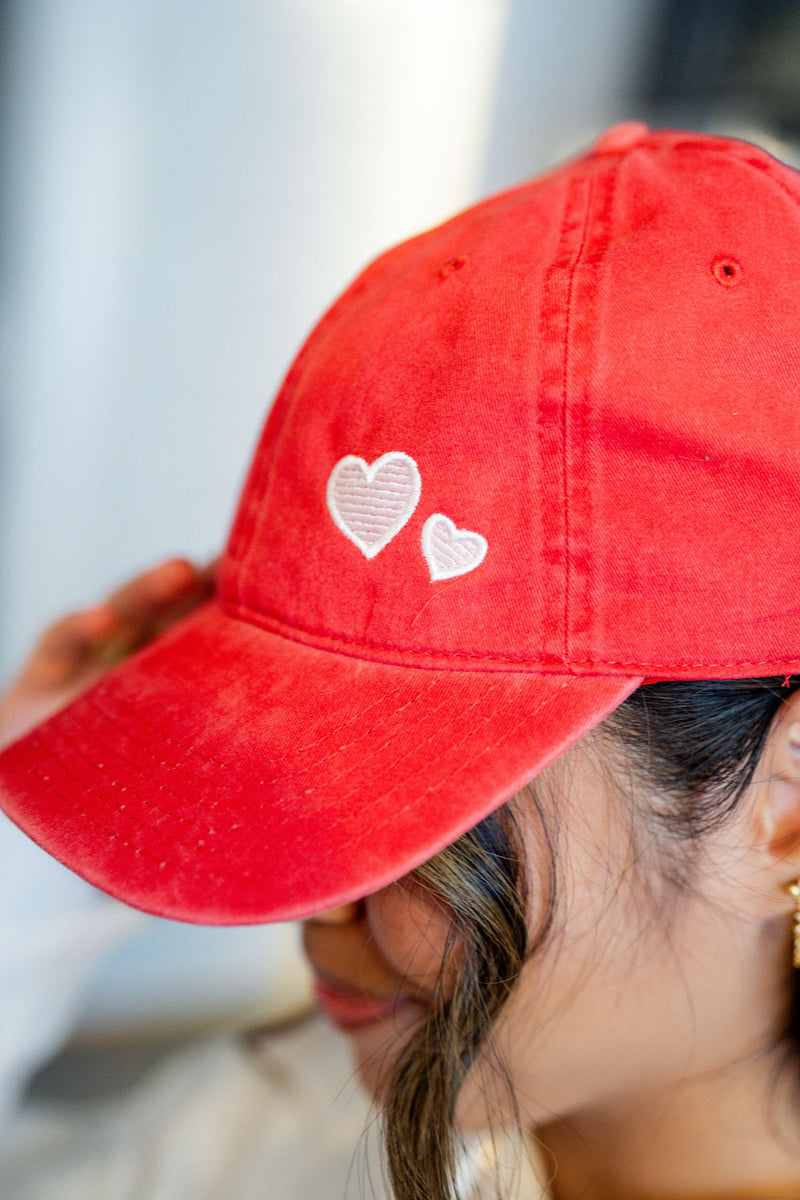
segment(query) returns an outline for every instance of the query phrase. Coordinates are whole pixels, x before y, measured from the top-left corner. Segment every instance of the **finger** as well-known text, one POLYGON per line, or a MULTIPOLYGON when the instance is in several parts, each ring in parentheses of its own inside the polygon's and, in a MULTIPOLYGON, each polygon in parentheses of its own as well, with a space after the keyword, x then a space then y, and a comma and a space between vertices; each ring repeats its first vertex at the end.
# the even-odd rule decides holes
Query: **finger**
POLYGON ((161 634, 212 596, 215 589, 213 567, 198 568, 184 559, 172 559, 145 573, 121 588, 109 598, 109 604, 118 616, 120 630, 102 647, 101 660, 106 667, 112 665, 161 634))
POLYGON ((198 573, 198 582, 200 592, 207 598, 214 594, 216 590, 223 556, 220 554, 200 567, 198 573))
POLYGON ((26 684, 35 688, 59 687, 93 657, 99 647, 118 630, 118 622, 116 616, 106 605, 101 605, 93 608, 70 614, 55 623, 44 632, 23 670, 26 684))
POLYGON ((186 559, 174 558, 164 562, 129 581, 110 595, 107 601, 108 607, 114 612, 121 623, 135 625, 150 620, 167 605, 193 593, 198 586, 200 573, 196 567, 186 559))
POLYGON ((196 589, 192 592, 177 599, 159 612, 149 626, 150 636, 158 636, 182 618, 188 615, 213 596, 215 589, 213 581, 205 579, 199 581, 196 589))
POLYGON ((96 606, 68 614, 48 627, 39 639, 38 647, 47 654, 54 657, 68 656, 112 632, 118 622, 115 615, 104 603, 96 606))
POLYGON ((67 615, 56 622, 44 632, 13 686, 37 693, 64 688, 85 681, 93 671, 101 673, 156 636, 213 594, 213 564, 199 570, 187 560, 175 558, 158 565, 125 584, 114 592, 104 604, 67 615))

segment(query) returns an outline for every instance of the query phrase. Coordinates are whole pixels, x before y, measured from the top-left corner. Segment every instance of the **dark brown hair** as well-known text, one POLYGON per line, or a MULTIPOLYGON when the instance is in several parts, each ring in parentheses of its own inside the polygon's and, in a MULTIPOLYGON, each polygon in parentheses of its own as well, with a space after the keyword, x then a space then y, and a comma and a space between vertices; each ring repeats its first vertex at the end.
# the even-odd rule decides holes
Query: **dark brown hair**
MULTIPOLYGON (((460 1145, 455 1127, 455 1108, 461 1084, 480 1050, 492 1054, 499 1080, 505 1078, 514 1111, 513 1097, 501 1062, 492 1049, 492 1030, 527 961, 547 940, 555 914, 556 857, 553 828, 548 826, 534 786, 526 794, 539 820, 548 859, 535 910, 540 914, 536 934, 529 938, 530 901, 522 840, 511 801, 413 873, 415 878, 449 912, 450 930, 436 993, 427 1019, 407 1047, 395 1069, 382 1112, 387 1172, 396 1200, 460 1200, 456 1180, 460 1145), (446 999, 444 977, 450 980, 446 999)), ((631 775, 645 786, 635 792, 647 797, 647 811, 635 814, 658 828, 671 853, 664 855, 665 871, 680 889, 689 884, 693 862, 703 836, 724 822, 737 805, 751 781, 774 718, 783 701, 800 686, 800 677, 660 683, 640 687, 601 726, 610 746, 622 751, 631 775)), ((800 992, 796 980, 787 1041, 800 1053, 800 992)))

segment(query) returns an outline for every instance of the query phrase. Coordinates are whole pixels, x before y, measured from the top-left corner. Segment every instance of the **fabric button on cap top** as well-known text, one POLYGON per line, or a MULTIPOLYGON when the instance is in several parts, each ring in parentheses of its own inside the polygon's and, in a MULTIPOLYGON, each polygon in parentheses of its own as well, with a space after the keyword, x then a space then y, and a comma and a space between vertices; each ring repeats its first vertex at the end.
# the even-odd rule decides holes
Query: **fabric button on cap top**
POLYGON ((628 121, 617 124, 609 129, 597 139, 592 148, 594 153, 604 153, 623 152, 631 149, 647 138, 650 132, 648 127, 645 123, 637 121, 628 121))

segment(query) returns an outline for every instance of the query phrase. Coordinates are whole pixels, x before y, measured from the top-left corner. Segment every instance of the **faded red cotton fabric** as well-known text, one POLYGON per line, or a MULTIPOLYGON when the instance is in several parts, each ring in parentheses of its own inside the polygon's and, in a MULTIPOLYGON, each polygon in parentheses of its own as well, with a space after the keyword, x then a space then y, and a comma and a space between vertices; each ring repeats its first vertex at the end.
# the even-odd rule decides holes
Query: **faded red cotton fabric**
POLYGON ((749 144, 691 134, 650 134, 635 124, 611 132, 583 159, 476 207, 382 256, 355 281, 314 330, 279 392, 255 456, 225 555, 217 600, 0 757, 3 806, 37 840, 96 884, 149 910, 192 921, 255 921, 297 916, 363 894, 403 874, 495 808, 648 677, 677 679, 777 675, 799 671, 796 528, 800 506, 799 187, 797 175, 749 144), (374 554, 358 544, 399 510, 404 520, 374 554), (374 464, 389 455, 387 471, 368 478, 374 464))

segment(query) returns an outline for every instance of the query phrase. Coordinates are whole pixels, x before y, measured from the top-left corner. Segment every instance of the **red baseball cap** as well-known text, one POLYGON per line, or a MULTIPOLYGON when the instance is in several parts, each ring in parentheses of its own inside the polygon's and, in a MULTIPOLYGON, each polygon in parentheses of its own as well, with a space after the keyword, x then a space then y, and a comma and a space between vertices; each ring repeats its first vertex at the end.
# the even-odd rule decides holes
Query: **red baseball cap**
POLYGON ((800 178, 751 144, 689 133, 655 132, 635 122, 611 130, 584 156, 544 177, 495 197, 377 258, 320 320, 288 373, 258 444, 223 561, 218 596, 0 756, 1 803, 10 817, 51 853, 102 889, 152 913, 205 923, 248 923, 296 917, 362 896, 400 877, 489 814, 647 679, 695 679, 800 673, 800 178))

